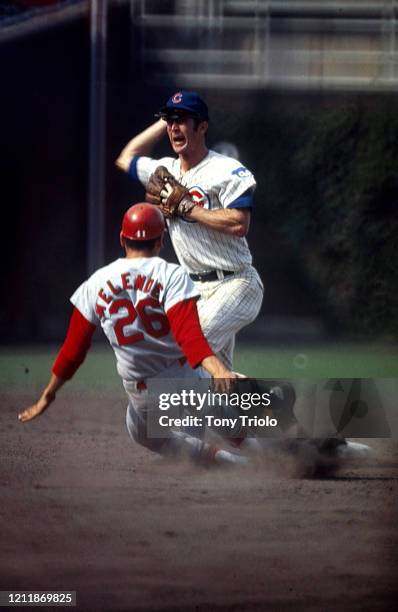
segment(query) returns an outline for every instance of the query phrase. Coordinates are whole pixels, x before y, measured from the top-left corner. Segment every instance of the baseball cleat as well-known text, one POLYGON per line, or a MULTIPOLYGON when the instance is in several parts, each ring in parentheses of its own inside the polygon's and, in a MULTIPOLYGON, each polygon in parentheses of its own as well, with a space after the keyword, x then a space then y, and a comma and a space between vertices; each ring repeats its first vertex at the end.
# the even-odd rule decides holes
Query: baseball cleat
POLYGON ((359 461, 370 458, 373 454, 372 448, 362 443, 354 442, 346 440, 343 438, 335 438, 327 438, 323 440, 313 440, 313 442, 317 448, 320 455, 325 459, 343 461, 359 461))
POLYGON ((357 442, 345 441, 344 443, 336 447, 335 452, 337 457, 346 461, 358 461, 371 458, 373 455, 373 450, 367 445, 357 442))
POLYGON ((246 465, 249 463, 249 459, 247 457, 230 452, 226 450, 220 449, 215 453, 214 458, 216 464, 223 465, 246 465))
POLYGON ((246 456, 215 447, 204 442, 200 442, 201 445, 199 453, 192 456, 195 462, 202 467, 220 466, 243 465, 248 465, 249 460, 246 456))

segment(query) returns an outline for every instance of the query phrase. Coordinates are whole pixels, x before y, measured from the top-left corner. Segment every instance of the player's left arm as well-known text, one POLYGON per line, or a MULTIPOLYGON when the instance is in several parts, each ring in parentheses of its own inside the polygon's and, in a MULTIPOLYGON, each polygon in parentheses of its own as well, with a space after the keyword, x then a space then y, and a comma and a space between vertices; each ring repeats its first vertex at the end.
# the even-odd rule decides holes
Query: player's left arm
POLYGON ((249 231, 251 212, 249 208, 227 208, 208 210, 195 205, 187 217, 200 223, 213 230, 229 235, 240 237, 245 237, 249 231))
POLYGON ((193 369, 200 365, 205 368, 212 377, 222 379, 228 379, 236 377, 233 373, 225 367, 223 363, 217 358, 204 335, 201 327, 197 308, 198 292, 188 274, 179 266, 175 266, 174 273, 170 275, 169 280, 164 292, 162 299, 163 306, 170 325, 171 330, 176 341, 193 369))
MULTIPOLYGON (((192 297, 176 303, 166 313, 175 339, 177 343, 186 357, 191 367, 195 368, 200 365, 215 379, 221 379, 225 381, 236 378, 236 375, 225 366, 214 354, 203 333, 201 328, 196 304, 197 298, 192 297)), ((224 390, 228 390, 228 384, 223 382, 221 388, 225 386, 224 390)))
POLYGON ((251 172, 242 166, 228 173, 220 183, 220 188, 218 196, 219 201, 222 207, 218 208, 206 209, 196 205, 187 215, 191 219, 202 224, 211 229, 225 234, 240 237, 245 237, 249 231, 251 212, 253 205, 253 194, 256 184, 255 180, 251 172))
POLYGON ((48 383, 37 402, 27 408, 17 416, 21 422, 29 421, 43 413, 51 404, 55 399, 56 393, 66 381, 52 373, 51 377, 48 383))
POLYGON ((197 297, 189 297, 178 302, 168 309, 166 313, 174 337, 192 368, 199 366, 204 359, 214 354, 206 339, 203 334, 200 324, 196 305, 197 297))
POLYGON ((27 408, 17 416, 21 422, 29 421, 45 412, 47 409, 55 400, 57 391, 71 378, 83 362, 90 347, 92 338, 96 328, 96 326, 87 320, 80 312, 77 308, 74 308, 70 321, 67 335, 54 363, 50 379, 37 402, 27 408))

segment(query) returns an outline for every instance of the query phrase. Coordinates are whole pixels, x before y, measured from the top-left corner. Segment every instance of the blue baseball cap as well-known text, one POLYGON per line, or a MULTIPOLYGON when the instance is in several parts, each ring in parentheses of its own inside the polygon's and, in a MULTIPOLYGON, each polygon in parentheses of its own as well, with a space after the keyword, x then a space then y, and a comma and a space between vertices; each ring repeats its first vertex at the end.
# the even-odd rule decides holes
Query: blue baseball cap
POLYGON ((161 108, 159 113, 155 116, 165 118, 171 116, 176 111, 181 111, 203 120, 209 120, 208 108, 205 102, 196 92, 184 91, 178 91, 170 97, 165 106, 161 108))

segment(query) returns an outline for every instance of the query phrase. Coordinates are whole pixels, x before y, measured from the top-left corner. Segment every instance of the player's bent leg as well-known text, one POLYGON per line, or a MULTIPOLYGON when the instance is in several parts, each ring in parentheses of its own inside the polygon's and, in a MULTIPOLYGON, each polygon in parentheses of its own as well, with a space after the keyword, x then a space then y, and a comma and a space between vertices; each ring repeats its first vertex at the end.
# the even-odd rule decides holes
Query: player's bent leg
POLYGON ((126 424, 130 437, 137 443, 151 451, 163 455, 175 455, 186 454, 190 455, 200 454, 202 442, 198 439, 181 432, 174 432, 171 430, 168 432, 169 438, 156 438, 148 436, 147 419, 148 412, 137 407, 130 401, 127 407, 126 416, 126 424))
MULTIPOLYGON (((201 430, 194 433, 185 428, 181 431, 169 429, 167 438, 153 438, 148 435, 148 416, 151 410, 151 398, 146 390, 135 392, 135 385, 124 382, 124 386, 129 398, 126 414, 126 423, 129 434, 133 440, 149 450, 164 456, 185 457, 200 465, 217 465, 246 464, 248 460, 245 456, 225 450, 214 447, 203 441, 201 430)), ((194 371, 186 364, 170 367, 155 378, 162 378, 168 375, 177 379, 209 378, 208 373, 199 368, 194 371)))
POLYGON ((185 457, 197 464, 206 466, 215 465, 243 465, 247 464, 248 460, 245 456, 238 454, 212 446, 198 438, 190 435, 182 431, 169 430, 169 437, 165 439, 152 438, 147 436, 147 423, 146 418, 147 412, 135 408, 131 401, 128 405, 126 415, 126 423, 129 434, 134 441, 151 451, 163 456, 174 457, 185 457))
POLYGON ((135 442, 156 453, 161 454, 165 453, 165 444, 166 440, 158 438, 149 438, 147 432, 147 412, 141 410, 134 407, 130 400, 127 407, 126 416, 126 425, 130 436, 135 442))
POLYGON ((209 466, 214 465, 246 465, 248 461, 247 457, 243 455, 230 452, 230 451, 218 448, 191 436, 183 432, 179 432, 173 431, 173 436, 170 441, 170 449, 174 448, 177 452, 181 453, 181 451, 191 459, 195 463, 199 465, 209 466))
POLYGON ((205 283, 201 286, 197 284, 203 298, 198 303, 198 311, 202 329, 215 353, 220 353, 221 358, 225 358, 230 362, 228 351, 232 350, 229 344, 239 330, 252 322, 257 316, 261 307, 263 296, 263 288, 258 275, 253 267, 238 276, 232 277, 219 283, 205 283))
POLYGON ((228 369, 232 369, 233 360, 233 356, 235 344, 235 336, 232 336, 222 348, 217 352, 217 356, 228 369))

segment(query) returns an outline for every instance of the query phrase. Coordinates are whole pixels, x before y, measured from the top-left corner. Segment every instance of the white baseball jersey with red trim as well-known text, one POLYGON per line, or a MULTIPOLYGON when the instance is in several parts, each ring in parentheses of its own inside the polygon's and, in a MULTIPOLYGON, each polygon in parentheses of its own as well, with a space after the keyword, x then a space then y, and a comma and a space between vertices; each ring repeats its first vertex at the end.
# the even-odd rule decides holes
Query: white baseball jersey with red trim
MULTIPOLYGON (((256 183, 253 174, 236 160, 210 150, 205 158, 198 164, 182 175, 179 160, 168 156, 158 160, 147 157, 135 157, 129 171, 131 176, 138 178, 141 183, 146 187, 150 176, 158 166, 163 165, 171 172, 180 183, 188 188, 191 195, 197 203, 207 209, 227 208, 245 193, 254 190, 256 183)), ((177 217, 168 221, 170 235, 178 260, 189 273, 201 273, 215 270, 238 271, 252 264, 252 258, 245 238, 227 235, 190 220, 177 217)))
POLYGON ((165 313, 176 304, 184 300, 198 296, 198 292, 188 275, 178 265, 169 263, 158 257, 149 258, 121 258, 98 270, 74 292, 71 298, 72 303, 88 321, 96 325, 100 323, 116 355, 118 373, 125 380, 140 380, 155 376, 176 362, 183 355, 170 330, 170 325, 165 313))

